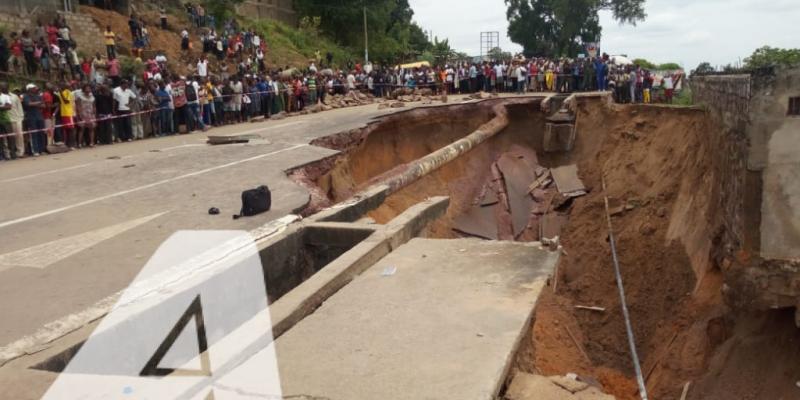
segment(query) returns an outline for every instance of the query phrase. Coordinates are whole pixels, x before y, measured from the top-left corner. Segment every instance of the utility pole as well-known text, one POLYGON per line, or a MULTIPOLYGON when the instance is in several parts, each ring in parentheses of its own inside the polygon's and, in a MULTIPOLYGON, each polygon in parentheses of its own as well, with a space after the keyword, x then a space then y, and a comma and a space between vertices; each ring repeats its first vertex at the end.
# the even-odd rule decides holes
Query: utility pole
POLYGON ((369 63, 368 43, 367 22, 367 17, 366 6, 363 7, 364 30, 365 52, 365 61, 364 63, 365 65, 369 63))

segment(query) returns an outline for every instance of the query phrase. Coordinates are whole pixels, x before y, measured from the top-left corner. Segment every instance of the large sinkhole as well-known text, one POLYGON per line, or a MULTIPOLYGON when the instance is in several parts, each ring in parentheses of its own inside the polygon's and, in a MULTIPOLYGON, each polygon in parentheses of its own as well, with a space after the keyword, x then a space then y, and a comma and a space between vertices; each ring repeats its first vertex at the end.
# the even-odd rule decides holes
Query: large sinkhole
MULTIPOLYGON (((382 206, 367 215, 378 223, 386 223, 409 207, 431 196, 450 195, 450 206, 446 214, 429 228, 428 236, 439 238, 470 237, 527 241, 538 240, 542 234, 541 215, 557 216, 559 207, 563 202, 555 198, 555 186, 527 191, 529 186, 549 168, 569 163, 569 154, 562 152, 544 152, 543 139, 548 116, 541 108, 542 97, 512 101, 505 105, 510 123, 502 131, 461 156, 390 195, 382 206)), ((409 164, 468 135, 495 117, 493 107, 504 100, 497 99, 475 103, 417 109, 392 115, 363 129, 317 140, 313 144, 341 150, 341 155, 294 172, 293 176, 311 188, 317 201, 312 206, 327 205, 343 201, 371 185, 400 172, 409 164)), ((547 223, 559 221, 548 217, 547 223)))
POLYGON ((731 335, 727 322, 719 318, 721 279, 711 256, 725 211, 716 205, 726 197, 726 153, 715 151, 723 141, 720 131, 702 110, 661 107, 621 106, 580 98, 570 105, 574 116, 574 142, 567 151, 554 151, 546 145, 547 132, 561 104, 551 104, 548 112, 543 111, 541 98, 493 99, 482 102, 416 109, 387 116, 363 129, 317 140, 314 144, 341 150, 340 155, 292 172, 291 176, 311 189, 313 201, 308 213, 344 200, 403 171, 419 159, 466 136, 494 117, 493 106, 504 104, 510 122, 504 129, 464 154, 391 193, 381 205, 367 215, 377 223, 385 223, 409 207, 432 196, 450 196, 447 214, 432 224, 424 235, 437 238, 477 236, 463 233, 465 215, 487 233, 483 239, 534 241, 557 236, 564 250, 554 279, 559 291, 545 290, 539 301, 529 336, 522 343, 516 365, 522 371, 551 375, 575 372, 598 381, 606 391, 622 399, 636 398, 636 385, 615 283, 604 210, 604 196, 609 197, 624 282, 640 358, 648 376, 647 386, 659 399, 685 383, 686 371, 705 371, 714 353, 731 335), (537 185, 540 170, 553 171, 564 168, 571 169, 583 186, 576 197, 565 194, 553 182, 537 185), (505 184, 506 200, 492 195, 492 184, 505 184), (510 215, 489 211, 494 203, 509 209, 510 215), (530 197, 527 204, 514 205, 512 196, 530 197), (577 310, 574 305, 595 307, 605 311, 577 310), (691 348, 695 357, 680 356, 691 348))

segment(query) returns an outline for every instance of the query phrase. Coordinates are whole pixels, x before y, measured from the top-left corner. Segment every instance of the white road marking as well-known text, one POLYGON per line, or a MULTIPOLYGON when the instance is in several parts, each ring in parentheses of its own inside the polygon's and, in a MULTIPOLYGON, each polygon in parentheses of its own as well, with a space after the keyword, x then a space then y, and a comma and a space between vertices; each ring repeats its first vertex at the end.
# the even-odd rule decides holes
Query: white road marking
POLYGON ((268 126, 268 128, 283 128, 288 126, 292 126, 298 124, 300 124, 305 122, 307 121, 292 121, 294 122, 290 122, 273 126, 268 126))
MULTIPOLYGON (((92 162, 63 168, 59 168, 49 171, 41 172, 19 177, 11 178, 0 181, 0 183, 7 183, 19 181, 42 176, 60 173, 66 171, 83 168, 99 163, 97 162, 92 162)), ((112 160, 126 159, 153 152, 160 152, 192 147, 206 147, 205 139, 201 139, 204 143, 189 144, 185 144, 162 148, 153 149, 143 153, 120 156, 119 158, 102 160, 98 162, 104 162, 112 160)), ((235 133, 235 135, 242 135, 259 132, 269 129, 278 129, 303 123, 306 121, 294 121, 273 126, 269 126, 257 128, 235 133)))
POLYGON ((0 183, 7 183, 19 181, 42 176, 61 173, 66 171, 84 168, 95 164, 104 162, 130 158, 152 152, 153 150, 162 151, 166 151, 189 147, 207 146, 204 144, 184 144, 181 145, 158 149, 154 149, 144 153, 121 156, 117 158, 108 158, 104 160, 67 167, 61 168, 57 166, 55 170, 41 172, 3 180, 0 183))
POLYGON ((183 148, 192 147, 205 147, 208 145, 204 143, 198 143, 196 144, 186 144, 175 146, 151 150, 150 152, 152 152, 156 150, 159 151, 166 151, 183 148))
POLYGON ((273 129, 282 128, 290 126, 304 123, 306 121, 295 121, 272 126, 262 126, 258 128, 237 132, 236 131, 229 133, 224 133, 219 136, 224 136, 228 135, 232 136, 245 135, 253 133, 261 132, 269 129, 273 129))
POLYGON ((59 213, 87 205, 143 190, 149 189, 154 187, 203 174, 243 163, 252 161, 300 148, 310 146, 307 144, 298 144, 283 149, 243 159, 220 165, 162 180, 137 187, 98 197, 80 202, 67 206, 54 209, 12 220, 7 221, 0 223, 0 229, 24 222, 59 213))
POLYGON ((91 165, 95 163, 85 163, 87 164, 82 164, 64 168, 59 168, 54 170, 37 173, 32 174, 14 178, 7 179, 0 182, 1 183, 5 183, 18 181, 36 177, 64 172, 65 171, 77 169, 86 167, 91 165))
POLYGON ((37 245, 0 255, 0 271, 14 267, 25 267, 42 269, 120 234, 144 224, 166 213, 162 212, 151 215, 68 237, 37 245))

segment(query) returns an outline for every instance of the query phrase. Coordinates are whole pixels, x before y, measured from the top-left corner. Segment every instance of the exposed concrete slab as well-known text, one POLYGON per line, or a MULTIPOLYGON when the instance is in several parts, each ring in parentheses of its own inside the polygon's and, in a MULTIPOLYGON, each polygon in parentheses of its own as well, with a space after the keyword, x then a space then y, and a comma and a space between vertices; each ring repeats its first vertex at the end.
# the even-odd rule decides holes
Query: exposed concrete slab
MULTIPOLYGON (((211 381, 221 378, 271 343, 273 337, 279 336, 317 308, 329 297, 392 250, 420 233, 428 223, 444 214, 449 203, 448 197, 433 197, 410 208, 386 225, 308 221, 292 224, 288 216, 251 232, 251 236, 255 239, 267 274, 282 274, 276 258, 294 255, 303 242, 325 244, 331 239, 343 245, 360 242, 272 304, 270 310, 272 325, 271 333, 263 327, 263 322, 256 318, 242 324, 234 334, 247 331, 259 338, 247 346, 248 351, 240 353, 226 361, 217 360, 211 381)), ((97 325, 93 323, 88 325, 72 325, 55 336, 41 338, 41 343, 19 343, 18 348, 0 348, 0 382, 25 382, 24 386, 14 388, 12 397, 16 399, 38 399, 56 377, 55 373, 34 370, 31 366, 56 360, 67 364, 72 356, 71 349, 85 340, 97 325)), ((226 267, 224 263, 208 267, 203 279, 178 279, 177 275, 193 272, 206 258, 205 253, 185 263, 170 268, 138 285, 142 288, 159 286, 163 280, 172 283, 160 288, 155 299, 151 296, 134 297, 128 300, 128 307, 139 307, 139 311, 125 319, 126 324, 150 312, 172 296, 203 282, 225 273, 226 267)), ((223 243, 207 252, 210 254, 227 254, 230 258, 237 254, 239 243, 223 243)), ((95 309, 95 318, 101 316, 108 309, 95 309)), ((213 352, 217 345, 212 345, 213 352)))
POLYGON ((767 259, 790 260, 800 260, 800 142, 797 138, 797 134, 800 130, 800 118, 785 118, 779 129, 773 133, 768 146, 768 163, 763 172, 762 204, 761 209, 762 214, 760 231, 761 235, 761 256, 767 259))
POLYGON ((497 395, 531 315, 538 296, 557 260, 557 254, 542 250, 535 244, 458 239, 454 240, 412 239, 373 266, 330 298, 318 309, 275 341, 284 396, 300 395, 317 396, 334 400, 381 399, 492 399, 497 395))
POLYGON ((547 377, 525 373, 520 373, 514 377, 505 396, 505 400, 614 400, 614 396, 608 395, 603 393, 598 389, 587 384, 570 378, 557 376, 551 377, 547 377))

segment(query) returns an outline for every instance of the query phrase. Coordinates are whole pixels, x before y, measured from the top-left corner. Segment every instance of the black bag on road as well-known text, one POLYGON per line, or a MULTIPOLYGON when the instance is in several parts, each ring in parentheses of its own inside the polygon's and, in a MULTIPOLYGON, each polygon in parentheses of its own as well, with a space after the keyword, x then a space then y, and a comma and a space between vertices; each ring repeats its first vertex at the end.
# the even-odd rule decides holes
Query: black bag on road
POLYGON ((253 189, 243 191, 241 196, 242 202, 242 206, 240 214, 234 216, 234 219, 244 216, 253 216, 270 210, 271 206, 271 193, 268 187, 263 185, 253 189))

